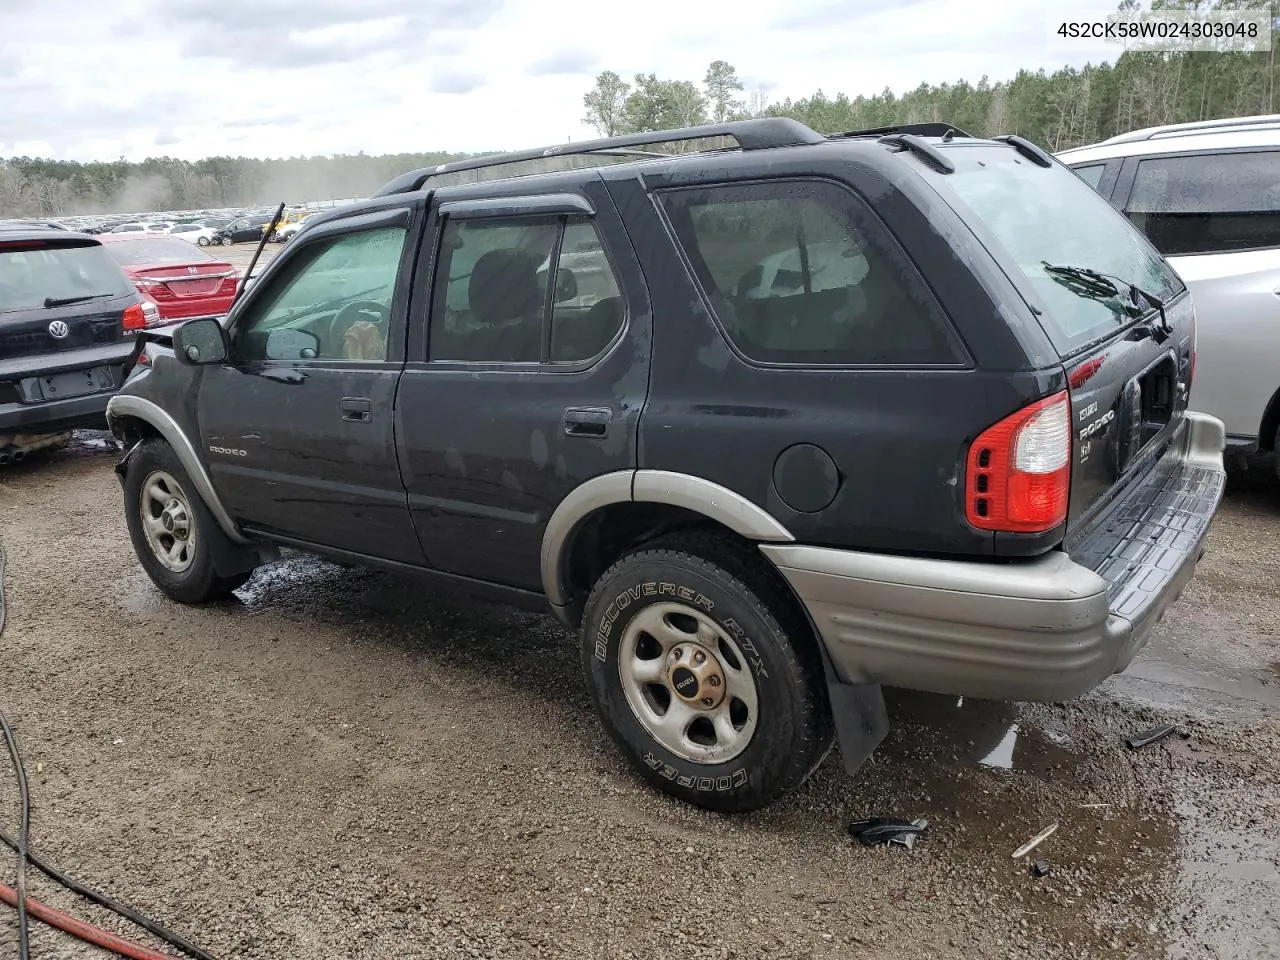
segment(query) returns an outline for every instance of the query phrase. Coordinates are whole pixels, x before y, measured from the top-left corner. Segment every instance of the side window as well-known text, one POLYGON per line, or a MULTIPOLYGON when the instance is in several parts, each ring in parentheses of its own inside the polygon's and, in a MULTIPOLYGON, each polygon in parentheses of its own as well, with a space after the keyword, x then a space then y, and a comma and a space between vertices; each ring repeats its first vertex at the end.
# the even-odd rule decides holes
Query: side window
POLYGON ((947 332, 947 323, 883 228, 860 210, 861 200, 832 182, 790 181, 675 190, 662 194, 661 202, 684 249, 730 340, 747 357, 758 362, 821 365, 860 364, 947 365, 961 360, 947 332))
POLYGON ((599 354, 614 339, 624 322, 624 303, 616 276, 593 224, 585 220, 569 222, 565 228, 559 257, 556 282, 558 290, 551 317, 550 360, 554 362, 575 362, 589 359, 599 354))
POLYGON ((1164 255, 1226 252, 1280 246, 1280 151, 1260 151, 1159 158, 1139 161, 1132 195, 1126 213, 1164 255))
POLYGON ((1103 173, 1105 168, 1105 164, 1096 164, 1094 165, 1082 166, 1072 168, 1075 173, 1091 187, 1097 190, 1103 173))
POLYGON ((593 358, 611 342, 623 324, 624 310, 616 277, 593 225, 587 220, 525 217, 449 220, 442 233, 440 260, 429 329, 429 355, 432 360, 483 362, 575 362, 593 358))
POLYGON ((234 353, 238 361, 318 359, 386 361, 391 305, 407 230, 401 227, 387 227, 346 234, 313 243, 300 254, 236 324, 234 353))

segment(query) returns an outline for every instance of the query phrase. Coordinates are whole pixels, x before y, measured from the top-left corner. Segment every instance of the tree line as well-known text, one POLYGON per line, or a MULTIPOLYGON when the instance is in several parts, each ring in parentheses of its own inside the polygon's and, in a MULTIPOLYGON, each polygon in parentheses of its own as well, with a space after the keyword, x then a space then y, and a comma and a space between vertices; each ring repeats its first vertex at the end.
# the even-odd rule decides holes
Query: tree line
MULTIPOLYGON (((1270 51, 1250 53, 1124 53, 1114 61, 1051 72, 1020 70, 1011 80, 923 84, 900 95, 887 88, 875 95, 817 92, 807 97, 771 102, 765 90, 748 90, 730 62, 714 60, 699 82, 639 73, 626 80, 614 70, 601 72, 583 98, 584 121, 606 136, 762 116, 791 116, 824 133, 928 121, 947 121, 976 136, 1016 133, 1055 152, 1131 130, 1161 124, 1276 112, 1278 67, 1274 45, 1270 51)), ((364 196, 402 171, 463 158, 467 154, 438 152, 371 156, 360 154, 267 160, 241 157, 215 157, 193 162, 169 158, 87 163, 20 157, 0 161, 0 217, 242 206, 364 196)), ((1155 0, 1152 8, 1195 6, 1199 9, 1264 9, 1276 24, 1279 0, 1155 0)), ((1138 0, 1122 0, 1121 11, 1138 11, 1138 0)))
MULTIPOLYGON (((1274 47, 1268 52, 1125 52, 1113 62, 1048 72, 1021 70, 1010 80, 992 83, 988 77, 938 85, 923 84, 901 95, 887 88, 875 95, 829 94, 821 90, 808 97, 769 103, 764 90, 747 91, 732 64, 717 60, 710 65, 701 83, 637 74, 629 82, 613 71, 602 72, 584 97, 585 121, 606 136, 765 116, 795 118, 820 132, 829 133, 942 120, 978 137, 1015 133, 1055 152, 1147 126, 1276 112, 1278 71, 1274 47)), ((1270 9, 1275 24, 1276 0, 1219 0, 1211 9, 1243 7, 1270 9)), ((1120 9, 1136 9, 1136 1, 1127 0, 1120 9)))

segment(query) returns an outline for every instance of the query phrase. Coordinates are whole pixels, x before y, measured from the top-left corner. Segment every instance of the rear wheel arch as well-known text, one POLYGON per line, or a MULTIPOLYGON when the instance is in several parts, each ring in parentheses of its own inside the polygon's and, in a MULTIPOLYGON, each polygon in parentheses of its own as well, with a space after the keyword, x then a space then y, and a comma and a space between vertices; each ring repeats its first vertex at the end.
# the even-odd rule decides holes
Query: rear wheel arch
POLYGON ((542 542, 541 570, 544 592, 563 623, 575 629, 580 625, 582 606, 596 579, 624 554, 649 541, 680 530, 703 530, 729 537, 745 546, 760 542, 794 542, 794 537, 769 513, 737 493, 712 482, 689 475, 655 470, 626 470, 598 476, 579 486, 559 505, 549 521, 542 542))
POLYGON ((1258 449, 1262 452, 1276 451, 1278 446, 1278 434, 1280 434, 1280 388, 1277 388, 1271 397, 1266 407, 1260 426, 1258 441, 1258 449))

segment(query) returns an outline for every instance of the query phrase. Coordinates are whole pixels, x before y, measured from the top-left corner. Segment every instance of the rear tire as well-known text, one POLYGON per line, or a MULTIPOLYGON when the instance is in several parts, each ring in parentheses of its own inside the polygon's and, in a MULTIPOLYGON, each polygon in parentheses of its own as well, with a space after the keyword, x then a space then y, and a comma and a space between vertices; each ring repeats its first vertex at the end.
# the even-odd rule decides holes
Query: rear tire
POLYGON ((662 791, 697 806, 723 812, 743 812, 767 806, 802 784, 825 756, 833 743, 833 724, 812 628, 781 585, 751 548, 725 537, 697 533, 659 542, 626 555, 601 576, 587 600, 582 628, 582 655, 590 693, 605 728, 645 780, 662 791))
POLYGON ((250 572, 226 577, 217 576, 214 560, 214 541, 225 537, 196 493, 189 476, 171 447, 164 440, 152 439, 143 443, 129 461, 124 484, 126 520, 133 547, 142 567, 160 590, 178 603, 193 604, 223 599, 249 579, 250 572))
POLYGON ((202 247, 206 247, 210 245, 210 240, 206 237, 202 236, 197 239, 197 244, 202 247))

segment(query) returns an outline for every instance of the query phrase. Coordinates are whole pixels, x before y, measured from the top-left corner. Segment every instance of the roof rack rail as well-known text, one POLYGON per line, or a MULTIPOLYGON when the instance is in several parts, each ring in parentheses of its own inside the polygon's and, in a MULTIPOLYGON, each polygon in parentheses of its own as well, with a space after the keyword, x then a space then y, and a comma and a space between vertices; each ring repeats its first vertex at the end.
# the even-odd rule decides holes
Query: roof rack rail
POLYGON ((1017 135, 1005 135, 991 138, 996 141, 1006 143, 1015 148, 1017 152, 1038 165, 1047 168, 1052 167, 1054 161, 1045 151, 1030 141, 1017 135))
POLYGON ((880 137, 876 141, 896 148, 900 151, 909 150, 916 154, 940 172, 944 174, 954 173, 955 169, 954 163, 935 147, 926 140, 917 135, 907 134, 893 134, 880 137))
POLYGON ((962 137, 973 139, 971 135, 954 125, 943 122, 922 122, 920 123, 909 123, 843 132, 830 135, 835 138, 870 137, 880 138, 892 134, 904 134, 925 137, 962 137))
POLYGON ((1107 139, 1104 143, 1116 143, 1137 142, 1162 138, 1213 132, 1228 132, 1234 130, 1246 130, 1250 128, 1280 125, 1280 114, 1269 114, 1244 117, 1226 118, 1161 125, 1128 132, 1107 139))
POLYGON ((659 144, 719 137, 730 137, 736 140, 741 150, 747 151, 826 142, 827 138, 796 120, 779 116, 632 134, 520 151, 493 154, 412 171, 394 178, 371 196, 379 197, 419 190, 432 177, 458 172, 555 157, 589 155, 627 155, 668 156, 660 153, 625 149, 659 144))

